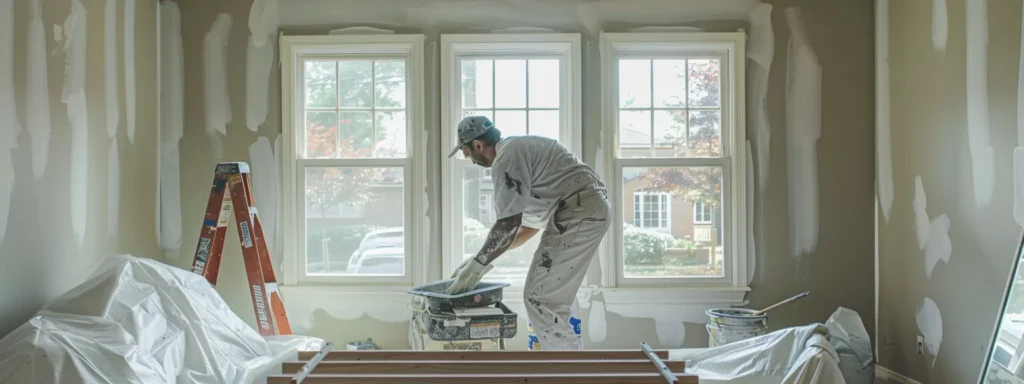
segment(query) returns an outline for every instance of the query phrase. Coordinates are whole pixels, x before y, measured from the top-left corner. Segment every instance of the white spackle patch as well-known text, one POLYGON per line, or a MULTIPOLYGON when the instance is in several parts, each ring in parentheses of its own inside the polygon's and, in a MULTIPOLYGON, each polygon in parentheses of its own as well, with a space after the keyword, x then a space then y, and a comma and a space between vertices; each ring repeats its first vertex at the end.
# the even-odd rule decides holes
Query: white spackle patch
POLYGON ((603 301, 592 301, 587 327, 586 327, 590 341, 596 343, 601 343, 606 340, 607 327, 605 306, 603 301))
POLYGON ((659 342, 663 345, 670 348, 681 348, 685 340, 685 325, 681 320, 675 319, 655 318, 655 329, 659 342))
POLYGON ((16 99, 14 90, 13 77, 14 55, 13 0, 0 0, 0 243, 1 245, 5 236, 15 176, 11 152, 18 146, 17 137, 22 129, 17 117, 16 99))
POLYGON ((877 191, 884 220, 888 223, 894 200, 894 184, 892 167, 890 117, 889 45, 888 40, 889 18, 888 14, 889 6, 888 0, 876 0, 876 41, 876 161, 878 169, 877 191))
POLYGON ((821 134, 821 79, 822 69, 810 43, 806 29, 799 9, 795 7, 785 9, 785 16, 791 32, 789 44, 787 83, 787 135, 791 250, 793 257, 813 252, 816 248, 818 229, 818 191, 817 142, 821 134))
POLYGON ((924 250, 929 240, 930 230, 930 221, 926 211, 927 203, 927 198, 924 189, 921 177, 917 176, 915 179, 915 191, 912 203, 916 233, 919 249, 924 250))
POLYGON ((251 37, 247 48, 246 85, 246 125, 252 132, 256 132, 259 126, 266 121, 268 106, 268 96, 271 70, 274 62, 275 43, 273 39, 266 40, 261 47, 255 45, 255 37, 251 37))
POLYGON ((86 66, 87 40, 86 36, 87 12, 85 8, 79 0, 72 0, 72 11, 65 20, 64 31, 64 45, 60 50, 66 52, 65 61, 65 80, 61 100, 67 105, 72 95, 84 89, 86 77, 86 66))
POLYGON ((283 207, 281 201, 283 194, 281 185, 283 184, 282 161, 283 157, 282 146, 282 137, 279 133, 274 140, 274 155, 276 172, 279 181, 275 186, 278 199, 275 228, 273 234, 276 246, 273 250, 274 265, 280 265, 283 261, 284 246, 283 243, 283 207))
POLYGON ((392 35, 396 32, 392 30, 361 26, 355 26, 331 30, 327 33, 331 35, 392 35))
POLYGON ((53 27, 53 38, 56 43, 61 43, 64 37, 63 32, 63 27, 59 24, 54 24, 53 27))
POLYGON ((226 48, 230 31, 233 23, 232 17, 226 13, 220 13, 212 24, 211 28, 204 38, 204 91, 206 122, 206 132, 212 142, 214 154, 214 159, 220 159, 223 155, 223 146, 220 138, 226 134, 226 126, 231 120, 232 113, 228 91, 226 67, 226 48))
POLYGON ((167 254, 174 254, 182 245, 180 182, 180 157, 178 144, 184 133, 184 69, 179 8, 175 2, 160 2, 161 27, 160 36, 162 64, 161 77, 162 91, 160 96, 161 114, 159 156, 159 217, 158 225, 160 249, 167 254))
POLYGON ((120 170, 117 139, 113 138, 108 152, 107 167, 107 195, 108 199, 107 204, 107 223, 108 237, 116 240, 119 229, 120 184, 120 170))
POLYGON ((250 10, 248 22, 252 40, 252 45, 258 48, 263 48, 265 44, 269 41, 268 37, 276 34, 278 27, 278 0, 254 0, 250 10))
POLYGON ((975 204, 979 208, 987 206, 991 201, 994 192, 995 172, 993 149, 990 143, 987 76, 988 31, 987 10, 987 0, 966 0, 966 29, 967 117, 969 146, 972 162, 975 204))
POLYGON ((949 262, 952 252, 952 247, 949 232, 951 226, 951 222, 947 215, 943 214, 931 220, 929 227, 930 231, 928 244, 925 249, 925 258, 926 278, 930 279, 933 271, 939 261, 949 262))
POLYGON ((32 5, 32 19, 29 24, 27 61, 26 119, 32 145, 32 166, 34 178, 39 179, 44 175, 49 155, 51 124, 49 88, 47 69, 48 61, 46 50, 45 29, 42 18, 41 0, 33 0, 32 5))
POLYGON ((117 0, 106 0, 104 9, 105 13, 104 23, 105 27, 104 42, 104 57, 106 106, 106 128, 108 137, 112 138, 116 136, 120 117, 118 96, 119 94, 118 81, 117 40, 116 36, 117 28, 117 0))
POLYGON ((931 299, 926 297, 917 312, 915 317, 917 326, 920 333, 924 338, 924 342, 926 353, 932 357, 932 366, 933 368, 940 349, 943 335, 943 328, 941 314, 935 302, 931 299))
MULTIPOLYGON (((78 242, 79 247, 84 245, 87 221, 89 181, 89 143, 88 108, 84 89, 80 89, 74 93, 70 95, 67 102, 68 116, 71 128, 71 164, 70 187, 68 191, 70 195, 70 215, 73 232, 78 242)), ((85 39, 76 39, 76 44, 84 44, 85 39)))
POLYGON ((774 55, 774 34, 771 20, 772 4, 760 4, 751 12, 749 17, 751 26, 750 37, 747 45, 746 54, 753 64, 748 67, 748 78, 750 83, 749 97, 756 106, 751 115, 751 121, 753 125, 753 138, 756 142, 758 158, 758 184, 761 191, 767 187, 770 173, 770 139, 771 133, 767 105, 767 96, 769 75, 774 55))
POLYGON ((753 164, 751 142, 747 139, 746 144, 746 207, 747 247, 748 277, 748 286, 753 280, 756 270, 756 243, 754 231, 754 203, 755 199, 754 188, 754 169, 753 164))
POLYGON ((933 0, 932 29, 932 41, 935 50, 939 52, 945 52, 948 36, 948 21, 946 0, 933 0))
POLYGON ((277 191, 280 184, 272 146, 270 141, 265 137, 259 137, 249 148, 251 171, 251 181, 253 188, 253 195, 263 229, 268 250, 276 249, 277 239, 266 234, 276 234, 276 228, 279 197, 277 191))
POLYGON ((135 31, 135 21, 136 15, 135 6, 136 0, 125 0, 124 11, 123 37, 124 63, 124 76, 126 129, 129 143, 134 143, 136 122, 136 76, 134 63, 135 55, 135 43, 134 39, 135 31))

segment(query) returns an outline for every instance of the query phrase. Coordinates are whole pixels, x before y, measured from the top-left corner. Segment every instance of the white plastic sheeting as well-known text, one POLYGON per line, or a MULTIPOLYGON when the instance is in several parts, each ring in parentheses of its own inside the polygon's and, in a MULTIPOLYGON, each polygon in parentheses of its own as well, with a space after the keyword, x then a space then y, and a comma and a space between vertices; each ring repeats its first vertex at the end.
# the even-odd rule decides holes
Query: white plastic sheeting
POLYGON ((109 257, 87 281, 56 299, 27 322, 0 341, 0 383, 95 383, 108 382, 131 383, 262 383, 267 374, 279 373, 281 361, 296 359, 297 350, 319 350, 323 340, 299 336, 279 336, 263 338, 233 313, 216 291, 202 276, 152 260, 122 255, 109 257))
POLYGON ((766 335, 740 341, 702 351, 687 357, 682 356, 674 351, 670 351, 669 360, 686 360, 686 373, 699 375, 701 384, 729 383, 734 384, 768 384, 772 383, 791 384, 846 384, 839 367, 839 356, 828 340, 828 329, 824 324, 817 323, 805 326, 783 329, 766 335))
POLYGON ((840 359, 840 369, 847 384, 871 384, 873 380, 874 362, 874 356, 869 335, 858 313, 848 308, 839 307, 825 323, 830 333, 829 340, 835 349, 840 359))

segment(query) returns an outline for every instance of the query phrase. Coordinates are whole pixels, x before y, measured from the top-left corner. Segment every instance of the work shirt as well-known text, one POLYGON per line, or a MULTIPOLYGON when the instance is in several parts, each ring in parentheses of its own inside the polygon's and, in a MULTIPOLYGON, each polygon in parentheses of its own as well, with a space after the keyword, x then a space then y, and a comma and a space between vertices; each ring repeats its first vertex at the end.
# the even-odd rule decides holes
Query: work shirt
POLYGON ((558 201, 589 187, 603 189, 605 187, 591 167, 584 163, 557 141, 546 137, 526 135, 504 138, 496 144, 496 156, 492 164, 492 177, 494 182, 495 206, 499 220, 521 213, 523 214, 522 226, 544 230, 558 201))

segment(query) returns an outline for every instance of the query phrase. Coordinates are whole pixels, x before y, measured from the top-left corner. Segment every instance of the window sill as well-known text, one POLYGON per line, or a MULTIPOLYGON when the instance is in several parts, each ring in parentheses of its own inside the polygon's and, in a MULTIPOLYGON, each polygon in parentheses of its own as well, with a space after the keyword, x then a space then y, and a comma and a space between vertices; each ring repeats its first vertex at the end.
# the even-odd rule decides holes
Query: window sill
MULTIPOLYGON (((671 287, 633 287, 603 288, 595 286, 584 286, 576 295, 582 306, 589 307, 592 298, 600 294, 606 305, 716 305, 725 307, 746 304, 744 298, 749 289, 745 287, 689 287, 685 288, 671 287)), ((289 296, 307 297, 316 296, 338 300, 352 299, 359 302, 370 301, 382 303, 408 303, 412 296, 407 291, 409 287, 389 285, 363 285, 305 284, 280 286, 287 302, 289 296)), ((505 289, 502 301, 508 303, 524 303, 523 288, 514 286, 505 289)))

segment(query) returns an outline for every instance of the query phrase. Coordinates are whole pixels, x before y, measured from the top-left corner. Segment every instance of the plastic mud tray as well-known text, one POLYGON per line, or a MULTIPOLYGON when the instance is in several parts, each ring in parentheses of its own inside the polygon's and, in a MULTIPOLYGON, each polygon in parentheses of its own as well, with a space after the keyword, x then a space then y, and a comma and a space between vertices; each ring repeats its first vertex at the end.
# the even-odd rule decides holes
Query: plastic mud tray
POLYGON ((474 290, 456 295, 450 295, 444 292, 455 279, 448 279, 412 287, 407 292, 411 294, 421 296, 427 299, 427 308, 436 313, 447 313, 452 312, 454 308, 466 308, 490 306, 501 301, 503 297, 503 288, 510 286, 510 283, 480 282, 474 290))
POLYGON ((502 338, 514 338, 517 332, 517 314, 499 301, 493 306, 502 310, 502 314, 488 315, 477 315, 466 317, 459 317, 453 312, 438 313, 428 309, 422 315, 421 320, 428 336, 435 341, 449 341, 502 338))

